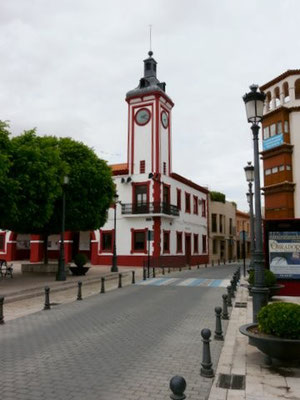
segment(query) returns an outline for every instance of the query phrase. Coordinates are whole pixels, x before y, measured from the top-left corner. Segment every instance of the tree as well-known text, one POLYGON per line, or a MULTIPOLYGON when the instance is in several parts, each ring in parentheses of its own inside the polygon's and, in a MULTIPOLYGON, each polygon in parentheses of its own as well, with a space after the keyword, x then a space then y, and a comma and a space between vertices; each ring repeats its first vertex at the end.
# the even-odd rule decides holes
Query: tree
POLYGON ((220 192, 214 191, 210 191, 210 197, 211 201, 221 202, 224 203, 226 202, 226 198, 225 194, 224 194, 220 192))

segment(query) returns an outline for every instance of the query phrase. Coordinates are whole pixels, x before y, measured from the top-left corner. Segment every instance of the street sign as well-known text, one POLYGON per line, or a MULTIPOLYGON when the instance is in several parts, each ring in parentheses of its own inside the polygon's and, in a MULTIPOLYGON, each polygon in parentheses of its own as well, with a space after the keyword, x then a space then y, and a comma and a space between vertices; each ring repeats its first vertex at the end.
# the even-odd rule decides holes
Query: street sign
POLYGON ((147 239, 149 241, 153 241, 154 239, 154 231, 148 230, 148 234, 147 239))
POLYGON ((240 230, 239 238, 241 241, 245 240, 245 242, 248 238, 248 235, 246 231, 242 230, 241 232, 240 230))

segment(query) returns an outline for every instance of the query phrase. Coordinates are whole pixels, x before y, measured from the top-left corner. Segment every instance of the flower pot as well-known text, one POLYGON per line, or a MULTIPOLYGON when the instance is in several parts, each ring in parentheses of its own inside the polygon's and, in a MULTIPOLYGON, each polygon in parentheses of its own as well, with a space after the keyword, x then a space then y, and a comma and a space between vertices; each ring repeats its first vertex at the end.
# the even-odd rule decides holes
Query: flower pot
POLYGON ((250 324, 242 325, 239 329, 242 334, 249 337, 249 344, 254 346, 258 348, 261 352, 272 358, 285 361, 296 361, 300 360, 300 339, 286 339, 271 335, 253 331, 253 329, 258 327, 258 323, 252 323, 250 324))
POLYGON ((85 275, 88 271, 90 267, 85 267, 71 266, 73 267, 69 267, 69 268, 73 275, 77 276, 81 276, 85 275))
MULTIPOLYGON (((268 298, 269 300, 274 296, 278 295, 281 289, 284 288, 284 285, 278 284, 276 284, 268 288, 269 290, 268 298)), ((248 285, 248 288, 249 296, 252 296, 252 291, 251 293, 252 285, 248 285)))

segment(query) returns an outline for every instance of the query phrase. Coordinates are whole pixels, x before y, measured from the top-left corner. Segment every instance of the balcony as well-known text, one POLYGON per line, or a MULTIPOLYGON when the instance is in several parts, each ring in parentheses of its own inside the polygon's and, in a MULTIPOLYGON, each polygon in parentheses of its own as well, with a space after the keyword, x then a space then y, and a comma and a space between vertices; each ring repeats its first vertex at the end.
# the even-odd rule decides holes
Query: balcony
POLYGON ((122 204, 122 214, 126 217, 157 216, 161 216, 170 218, 174 218, 179 216, 179 210, 177 206, 166 203, 154 202, 149 203, 140 203, 134 204, 135 203, 126 204, 122 204))

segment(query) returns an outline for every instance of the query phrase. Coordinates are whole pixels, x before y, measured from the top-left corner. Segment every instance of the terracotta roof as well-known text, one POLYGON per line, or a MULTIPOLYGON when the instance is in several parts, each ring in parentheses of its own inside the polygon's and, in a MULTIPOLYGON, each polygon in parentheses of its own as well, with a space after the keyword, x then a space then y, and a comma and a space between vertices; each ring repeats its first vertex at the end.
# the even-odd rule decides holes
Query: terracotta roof
POLYGON ((241 211, 240 210, 236 210, 236 214, 242 217, 249 218, 250 218, 249 214, 241 211))
POLYGON ((115 175, 121 175, 128 174, 128 167, 127 163, 121 163, 117 164, 113 164, 108 166, 112 169, 112 174, 115 175))
POLYGON ((178 181, 187 185, 195 189, 207 194, 209 192, 208 189, 201 186, 182 176, 176 173, 171 173, 171 177, 178 181))
POLYGON ((280 75, 276 77, 270 81, 260 86, 260 90, 263 91, 273 85, 277 83, 283 79, 289 76, 300 74, 300 69, 292 69, 286 71, 280 75))

